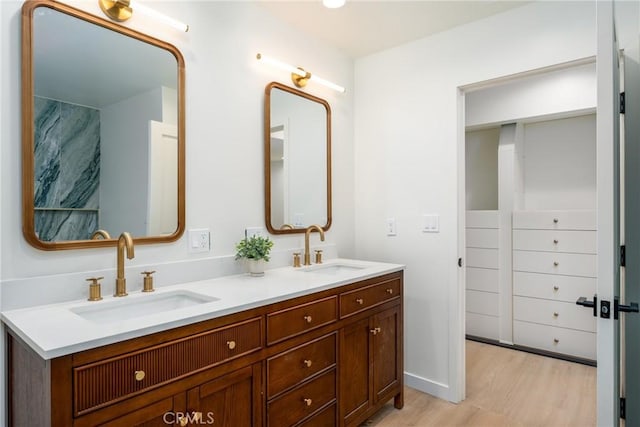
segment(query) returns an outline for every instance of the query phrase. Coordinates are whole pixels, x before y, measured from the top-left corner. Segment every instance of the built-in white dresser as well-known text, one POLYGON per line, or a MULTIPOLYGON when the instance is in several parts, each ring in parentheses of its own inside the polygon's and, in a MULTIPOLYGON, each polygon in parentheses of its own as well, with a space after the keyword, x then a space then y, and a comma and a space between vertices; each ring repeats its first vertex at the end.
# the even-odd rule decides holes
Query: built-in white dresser
POLYGON ((513 216, 513 338, 514 344, 592 360, 596 360, 596 319, 591 311, 575 304, 579 296, 592 297, 596 291, 597 264, 596 211, 514 211, 513 216))
POLYGON ((499 226, 497 210, 468 210, 466 214, 466 334, 471 336, 499 340, 499 226))

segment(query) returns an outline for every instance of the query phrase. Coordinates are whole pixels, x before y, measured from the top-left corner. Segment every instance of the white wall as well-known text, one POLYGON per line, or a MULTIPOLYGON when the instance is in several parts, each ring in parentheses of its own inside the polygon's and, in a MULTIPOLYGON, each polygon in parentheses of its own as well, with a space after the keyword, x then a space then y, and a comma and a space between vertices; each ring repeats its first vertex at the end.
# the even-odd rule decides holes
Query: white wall
MULTIPOLYGON (((167 272, 158 277, 158 283, 198 278, 202 274, 225 274, 234 264, 235 244, 241 239, 246 226, 264 226, 263 169, 263 118, 264 86, 274 80, 290 84, 288 74, 260 63, 254 58, 257 52, 268 54, 287 62, 299 64, 348 88, 346 95, 310 83, 306 91, 327 100, 332 107, 333 145, 333 222, 325 243, 338 246, 341 256, 354 257, 353 206, 353 61, 337 50, 306 36, 273 16, 257 2, 158 2, 149 4, 155 9, 189 23, 190 31, 184 34, 142 16, 135 16, 127 25, 171 43, 181 50, 186 62, 186 228, 210 228, 212 235, 212 251, 204 254, 187 253, 186 235, 174 244, 140 246, 136 248, 136 258, 127 262, 128 275, 135 275, 147 265, 167 272), (192 261, 198 268, 190 268, 192 261)), ((19 294, 43 303, 87 294, 84 278, 99 270, 105 274, 104 284, 110 284, 115 276, 115 248, 103 249, 43 252, 29 246, 21 235, 20 128, 20 1, 0 1, 1 112, 0 155, 2 173, 0 203, 4 208, 0 224, 3 308, 20 302, 8 300, 19 294), (66 278, 65 273, 81 272, 66 278)), ((274 252, 281 253, 283 262, 290 262, 290 252, 302 246, 302 237, 297 235, 275 237, 274 252)), ((67 2, 102 16, 96 2, 73 0, 67 2)), ((0 409, 0 425, 4 425, 3 415, 0 409)))
POLYGON ((461 362, 463 321, 458 308, 463 295, 458 284, 457 258, 465 253, 458 245, 458 209, 465 206, 458 206, 458 151, 464 138, 464 129, 458 127, 463 117, 464 106, 458 97, 458 87, 595 55, 595 4, 584 2, 538 2, 377 54, 356 60, 355 134, 356 182, 356 256, 405 263, 407 267, 405 275, 406 306, 405 315, 405 367, 408 384, 455 402, 462 397, 464 366, 461 362), (421 234, 421 213, 440 213, 440 234, 421 234), (398 236, 385 236, 384 220, 388 217, 396 217, 398 236))

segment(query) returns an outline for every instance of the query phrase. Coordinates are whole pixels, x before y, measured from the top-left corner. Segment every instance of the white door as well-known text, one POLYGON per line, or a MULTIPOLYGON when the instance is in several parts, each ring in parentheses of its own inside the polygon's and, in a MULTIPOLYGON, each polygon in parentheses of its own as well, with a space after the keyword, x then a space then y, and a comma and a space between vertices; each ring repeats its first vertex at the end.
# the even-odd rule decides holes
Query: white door
POLYGON ((177 126, 155 121, 149 121, 149 171, 148 194, 147 235, 153 236, 173 234, 178 226, 178 174, 177 170, 178 160, 177 126))

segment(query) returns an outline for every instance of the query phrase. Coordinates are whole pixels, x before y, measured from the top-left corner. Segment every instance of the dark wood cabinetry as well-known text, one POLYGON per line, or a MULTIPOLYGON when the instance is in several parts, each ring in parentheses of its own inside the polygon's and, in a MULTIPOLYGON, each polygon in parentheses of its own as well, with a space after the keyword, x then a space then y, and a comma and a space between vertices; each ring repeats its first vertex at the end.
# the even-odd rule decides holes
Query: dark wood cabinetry
POLYGON ((12 332, 8 332, 9 416, 10 425, 75 426, 161 426, 174 425, 257 426, 280 427, 291 426, 322 427, 358 425, 393 397, 396 407, 402 408, 402 272, 396 272, 202 322, 44 361, 12 332))

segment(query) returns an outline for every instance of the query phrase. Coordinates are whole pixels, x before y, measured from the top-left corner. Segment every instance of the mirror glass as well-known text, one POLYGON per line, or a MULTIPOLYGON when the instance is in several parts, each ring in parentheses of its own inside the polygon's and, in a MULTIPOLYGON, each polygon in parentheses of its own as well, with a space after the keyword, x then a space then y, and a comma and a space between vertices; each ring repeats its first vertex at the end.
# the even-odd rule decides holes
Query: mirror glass
POLYGON ((104 230, 114 239, 127 230, 138 244, 176 240, 184 229, 184 94, 183 59, 175 47, 59 3, 40 1, 25 3, 23 10, 23 116, 25 133, 23 143, 23 163, 25 170, 23 185, 25 238, 33 245, 42 249, 62 249, 114 244, 113 240, 90 240, 97 230, 104 230))
POLYGON ((295 89, 273 82, 266 87, 265 120, 265 144, 266 226, 271 233, 278 234, 304 232, 305 228, 315 223, 327 231, 331 222, 331 110, 326 101, 295 89))

